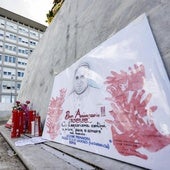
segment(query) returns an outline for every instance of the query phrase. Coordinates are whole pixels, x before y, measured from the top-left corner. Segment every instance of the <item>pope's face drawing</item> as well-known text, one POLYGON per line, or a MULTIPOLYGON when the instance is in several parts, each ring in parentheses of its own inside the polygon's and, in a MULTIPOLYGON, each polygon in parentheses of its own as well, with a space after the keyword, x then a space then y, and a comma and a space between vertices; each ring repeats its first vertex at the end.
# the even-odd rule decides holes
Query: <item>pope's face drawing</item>
POLYGON ((88 87, 88 77, 87 79, 88 72, 88 68, 84 66, 82 66, 78 68, 75 72, 74 79, 74 84, 73 82, 74 86, 74 91, 79 95, 83 93, 88 87))

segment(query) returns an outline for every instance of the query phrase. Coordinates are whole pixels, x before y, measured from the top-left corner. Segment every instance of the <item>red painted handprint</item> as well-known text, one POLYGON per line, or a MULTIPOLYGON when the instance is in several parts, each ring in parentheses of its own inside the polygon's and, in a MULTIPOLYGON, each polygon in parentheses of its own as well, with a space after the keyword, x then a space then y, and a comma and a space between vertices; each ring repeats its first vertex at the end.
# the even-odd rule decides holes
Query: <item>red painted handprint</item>
POLYGON ((143 88, 145 75, 145 70, 143 65, 142 64, 138 66, 136 63, 134 66, 134 68, 133 70, 130 66, 129 68, 130 74, 128 76, 128 83, 129 81, 128 86, 128 90, 135 91, 143 88))
POLYGON ((123 71, 117 73, 113 71, 111 72, 112 76, 107 77, 106 83, 107 85, 107 90, 111 95, 111 97, 105 98, 110 101, 112 109, 110 113, 114 120, 107 120, 105 121, 111 125, 112 139, 115 147, 119 153, 125 156, 129 156, 131 155, 139 157, 143 159, 148 159, 147 155, 140 153, 138 149, 143 148, 151 152, 155 152, 170 144, 170 137, 162 135, 156 128, 153 121, 152 117, 152 113, 157 110, 157 106, 153 106, 149 107, 147 106, 151 100, 152 94, 148 94, 146 95, 143 89, 145 74, 145 70, 143 65, 138 66, 134 64, 134 69, 129 68, 130 73, 129 74, 123 71))
POLYGON ((66 89, 61 89, 60 92, 60 96, 55 98, 56 99, 52 98, 50 101, 49 107, 48 110, 48 115, 46 125, 47 126, 49 130, 46 132, 49 133, 50 137, 52 140, 56 138, 57 137, 60 126, 60 122, 59 119, 62 114, 62 104, 64 103, 64 99, 66 94, 66 89))

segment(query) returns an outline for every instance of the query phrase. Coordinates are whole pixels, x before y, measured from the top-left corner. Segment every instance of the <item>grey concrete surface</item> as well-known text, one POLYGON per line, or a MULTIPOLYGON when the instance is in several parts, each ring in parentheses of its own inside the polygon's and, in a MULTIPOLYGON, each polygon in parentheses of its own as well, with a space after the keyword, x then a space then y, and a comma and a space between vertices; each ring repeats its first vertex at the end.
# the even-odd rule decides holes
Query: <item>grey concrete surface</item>
POLYGON ((48 141, 43 144, 30 145, 22 146, 15 146, 15 142, 18 140, 29 138, 27 136, 23 136, 19 138, 12 138, 11 140, 10 134, 10 130, 4 127, 5 126, 0 126, 0 132, 6 140, 14 150, 23 162, 26 167, 30 170, 40 170, 40 169, 44 170, 48 169, 49 170, 73 170, 77 169, 86 170, 98 170, 102 169, 109 170, 143 170, 144 168, 139 167, 118 161, 117 160, 109 159, 105 157, 74 148, 67 146, 55 143, 48 141))
POLYGON ((26 137, 22 136, 24 137, 19 138, 11 139, 10 135, 10 131, 6 128, 4 126, 0 126, 0 131, 3 136, 10 145, 15 151, 20 158, 28 169, 31 170, 38 170, 43 169, 41 170, 50 169, 67 169, 71 170, 78 169, 66 162, 65 162, 52 154, 43 149, 42 150, 41 144, 39 145, 28 145, 20 147, 16 147, 14 142, 20 139, 25 139, 26 137))
MULTIPOLYGON (((15 152, 9 145, 6 141, 1 134, 1 131, 0 133, 0 170, 26 170, 26 168, 19 158, 15 152)), ((0 126, 4 126, 5 122, 0 120, 0 126)))
POLYGON ((20 160, 15 153, 4 139, 1 135, 0 133, 0 169, 3 170, 26 170, 26 169, 20 160))

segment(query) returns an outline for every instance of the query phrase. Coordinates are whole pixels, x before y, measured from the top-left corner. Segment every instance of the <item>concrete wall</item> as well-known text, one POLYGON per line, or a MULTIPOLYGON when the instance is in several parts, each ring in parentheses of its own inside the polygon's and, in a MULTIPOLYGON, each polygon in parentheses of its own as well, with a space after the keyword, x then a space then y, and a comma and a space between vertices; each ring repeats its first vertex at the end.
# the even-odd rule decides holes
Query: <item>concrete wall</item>
POLYGON ((11 115, 12 107, 13 107, 13 103, 0 103, 0 121, 4 121, 8 120, 11 115))
POLYGON ((18 100, 24 101, 29 100, 33 103, 33 107, 41 114, 43 120, 45 119, 55 75, 71 65, 73 63, 105 40, 112 34, 114 34, 123 28, 143 13, 146 13, 157 44, 161 55, 169 76, 170 76, 170 32, 169 34, 170 26, 170 1, 166 0, 105 0, 65 0, 63 6, 43 36, 36 49, 30 57, 28 63, 18 100))

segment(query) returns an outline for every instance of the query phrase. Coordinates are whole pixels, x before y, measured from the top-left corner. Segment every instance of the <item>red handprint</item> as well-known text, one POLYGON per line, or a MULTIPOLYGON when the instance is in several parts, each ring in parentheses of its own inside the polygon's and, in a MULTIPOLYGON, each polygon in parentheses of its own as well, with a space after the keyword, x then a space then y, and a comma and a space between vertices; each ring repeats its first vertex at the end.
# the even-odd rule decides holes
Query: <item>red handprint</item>
POLYGON ((61 89, 60 91, 60 95, 58 98, 57 96, 55 100, 53 97, 50 101, 49 107, 48 110, 48 116, 47 120, 46 125, 47 126, 49 130, 46 132, 50 134, 50 137, 52 140, 56 138, 57 137, 60 126, 60 122, 59 119, 62 114, 62 105, 64 102, 65 95, 66 93, 66 89, 61 89))
POLYGON ((148 159, 147 155, 143 154, 138 151, 142 147, 151 152, 155 152, 170 144, 170 137, 162 135, 156 128, 153 121, 152 117, 152 113, 157 110, 157 106, 153 106, 147 107, 150 101, 152 96, 150 93, 146 95, 143 89, 145 74, 144 66, 142 65, 138 66, 134 64, 134 69, 129 68, 130 72, 129 74, 123 71, 117 73, 113 71, 111 72, 112 76, 107 77, 106 83, 107 85, 107 90, 111 95, 111 97, 105 98, 110 101, 112 109, 110 113, 114 120, 107 120, 105 121, 111 125, 112 139, 115 147, 119 153, 125 156, 133 155, 139 157, 143 159, 148 159), (121 84, 124 83, 124 85, 121 84))
POLYGON ((144 66, 142 64, 138 66, 136 63, 134 66, 134 68, 133 70, 130 66, 129 69, 130 73, 128 77, 128 80, 129 84, 128 82, 129 86, 128 89, 132 91, 135 91, 143 88, 144 83, 145 71, 144 66))

